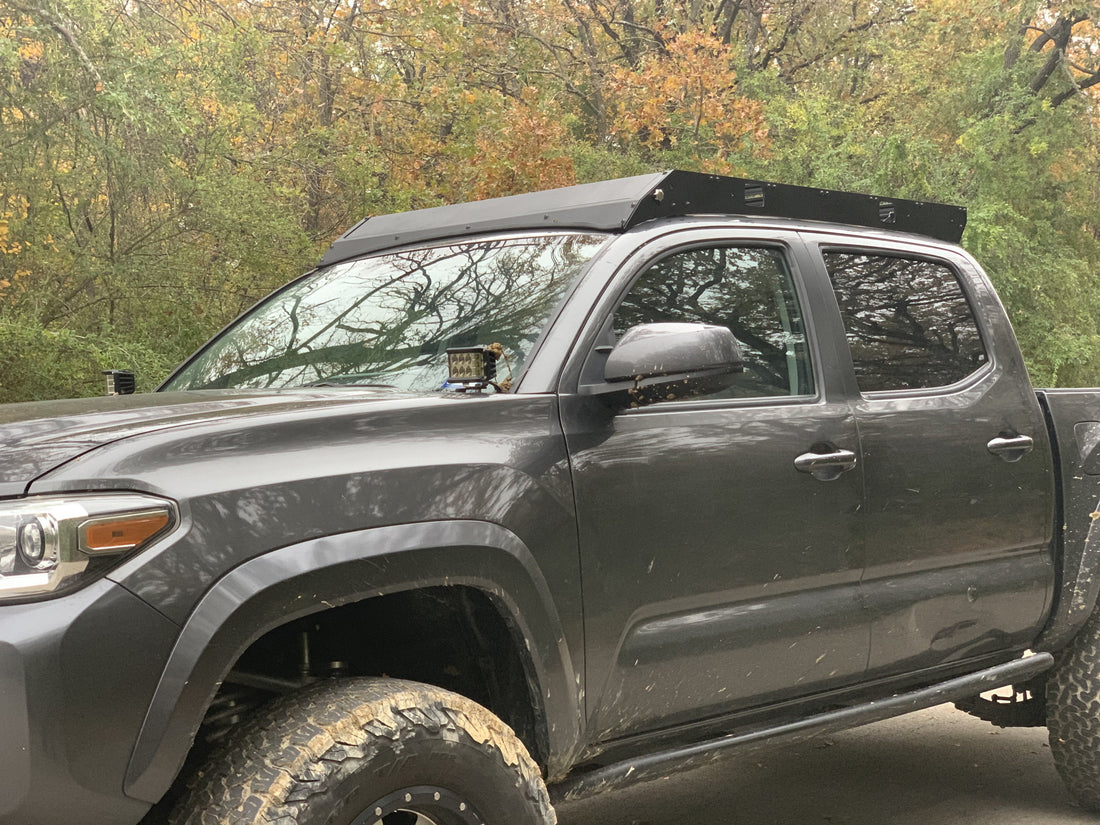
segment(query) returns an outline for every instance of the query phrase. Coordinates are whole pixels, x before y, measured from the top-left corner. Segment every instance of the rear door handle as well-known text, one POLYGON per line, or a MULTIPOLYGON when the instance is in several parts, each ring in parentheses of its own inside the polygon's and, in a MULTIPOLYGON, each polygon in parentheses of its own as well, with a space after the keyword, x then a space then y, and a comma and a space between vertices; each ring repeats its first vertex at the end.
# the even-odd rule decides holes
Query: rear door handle
POLYGON ((1033 449, 1034 441, 1030 436, 1022 435, 1015 436, 999 436, 987 442, 987 450, 992 454, 1000 457, 1007 462, 1016 462, 1033 449))
POLYGON ((823 481, 833 481, 843 473, 853 469, 857 463, 857 457, 853 451, 831 448, 832 452, 807 452, 795 458, 794 465, 799 472, 808 473, 818 480, 823 481))

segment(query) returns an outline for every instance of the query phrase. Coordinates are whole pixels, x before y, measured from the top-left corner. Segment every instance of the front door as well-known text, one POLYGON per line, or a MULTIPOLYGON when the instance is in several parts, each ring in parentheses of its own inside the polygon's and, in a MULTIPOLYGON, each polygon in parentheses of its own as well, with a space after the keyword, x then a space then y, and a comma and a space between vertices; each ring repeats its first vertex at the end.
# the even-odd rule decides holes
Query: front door
MULTIPOLYGON (((771 234, 767 242, 743 238, 673 247, 626 271, 617 305, 594 322, 603 326, 581 374, 582 393, 563 396, 563 413, 577 500, 585 613, 588 707, 593 738, 604 741, 690 722, 851 683, 865 672, 870 631, 858 597, 862 558, 855 536, 862 492, 855 421, 846 399, 832 397, 832 361, 811 343, 815 325, 791 246, 771 234), (614 412, 582 391, 585 381, 599 382, 607 352, 618 336, 636 324, 663 321, 702 322, 729 326, 745 351, 747 368, 733 388, 718 394, 614 412)), ((816 334, 842 334, 823 318, 816 334)))

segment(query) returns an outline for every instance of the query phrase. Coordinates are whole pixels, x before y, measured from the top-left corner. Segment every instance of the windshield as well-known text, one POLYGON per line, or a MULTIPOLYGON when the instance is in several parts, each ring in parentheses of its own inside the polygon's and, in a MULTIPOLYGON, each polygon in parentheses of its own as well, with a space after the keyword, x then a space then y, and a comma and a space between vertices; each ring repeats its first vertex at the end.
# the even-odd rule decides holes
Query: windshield
POLYGON ((413 391, 432 391, 442 389, 447 377, 446 347, 502 344, 504 353, 498 364, 498 380, 505 389, 519 375, 526 357, 568 287, 606 240, 602 235, 566 233, 471 242, 393 252, 326 267, 280 291, 241 318, 160 389, 167 390, 238 388, 277 388, 325 385, 385 385, 413 391))

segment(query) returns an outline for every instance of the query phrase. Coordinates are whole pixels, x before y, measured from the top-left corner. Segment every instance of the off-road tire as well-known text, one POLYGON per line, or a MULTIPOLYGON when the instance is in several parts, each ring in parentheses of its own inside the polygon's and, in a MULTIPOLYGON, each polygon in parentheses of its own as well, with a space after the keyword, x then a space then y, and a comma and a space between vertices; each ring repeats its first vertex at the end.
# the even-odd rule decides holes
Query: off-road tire
POLYGON ((1070 792, 1087 810, 1100 811, 1100 610, 1092 615, 1071 644, 1059 657, 1047 683, 1047 723, 1051 749, 1057 769, 1070 792))
POLYGON ((221 750, 195 776, 170 817, 171 825, 348 825, 407 825, 429 821, 438 825, 554 825, 556 818, 537 766, 509 727, 483 707, 459 695, 421 683, 375 678, 328 681, 276 701, 232 734, 221 750))

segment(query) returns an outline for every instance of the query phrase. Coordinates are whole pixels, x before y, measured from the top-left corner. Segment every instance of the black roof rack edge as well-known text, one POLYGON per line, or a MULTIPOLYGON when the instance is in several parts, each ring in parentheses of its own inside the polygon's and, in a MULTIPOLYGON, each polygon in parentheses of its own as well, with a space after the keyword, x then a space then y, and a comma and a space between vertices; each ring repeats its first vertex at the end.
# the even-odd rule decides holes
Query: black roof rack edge
POLYGON ((658 218, 705 214, 779 217, 820 221, 907 232, 958 244, 966 224, 965 207, 675 170, 544 191, 368 218, 359 222, 334 242, 319 263, 325 265, 404 245, 496 231, 565 229, 621 232, 646 221, 658 218))

